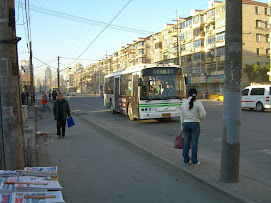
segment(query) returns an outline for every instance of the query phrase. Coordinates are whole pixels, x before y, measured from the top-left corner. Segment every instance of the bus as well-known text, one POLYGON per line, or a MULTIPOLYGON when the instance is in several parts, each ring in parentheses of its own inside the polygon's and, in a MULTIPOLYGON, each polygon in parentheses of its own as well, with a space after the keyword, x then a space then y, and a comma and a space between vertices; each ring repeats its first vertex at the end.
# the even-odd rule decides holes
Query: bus
POLYGON ((53 87, 51 88, 51 92, 57 91, 55 92, 60 93, 58 91, 58 87, 53 87))
POLYGON ((66 92, 68 97, 69 96, 76 96, 77 94, 77 88, 74 86, 68 86, 66 92))
POLYGON ((156 64, 143 64, 145 65, 140 65, 121 70, 115 73, 105 76, 104 83, 104 105, 111 110, 113 114, 117 112, 122 113, 128 116, 130 120, 141 119, 151 119, 164 118, 179 117, 182 100, 186 95, 186 90, 184 73, 181 67, 176 65, 156 64))

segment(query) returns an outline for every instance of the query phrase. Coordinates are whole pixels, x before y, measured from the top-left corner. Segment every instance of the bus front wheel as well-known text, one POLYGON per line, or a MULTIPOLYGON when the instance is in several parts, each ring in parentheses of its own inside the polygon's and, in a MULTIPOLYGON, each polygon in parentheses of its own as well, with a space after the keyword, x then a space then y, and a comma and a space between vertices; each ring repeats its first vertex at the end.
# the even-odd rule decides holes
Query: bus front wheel
POLYGON ((134 114, 133 113, 132 106, 133 105, 129 104, 128 109, 128 115, 130 120, 133 121, 135 120, 134 114))

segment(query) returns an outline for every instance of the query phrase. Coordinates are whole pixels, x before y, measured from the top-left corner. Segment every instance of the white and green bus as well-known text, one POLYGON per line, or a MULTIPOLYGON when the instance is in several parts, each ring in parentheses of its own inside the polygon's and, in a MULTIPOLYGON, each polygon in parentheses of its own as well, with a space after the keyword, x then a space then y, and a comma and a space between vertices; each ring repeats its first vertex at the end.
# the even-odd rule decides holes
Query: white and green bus
POLYGON ((109 75, 105 76, 104 85, 104 104, 107 108, 111 109, 112 113, 118 112, 129 116, 129 120, 142 119, 148 119, 165 118, 178 117, 180 114, 180 109, 182 101, 186 94, 185 79, 183 70, 180 66, 174 65, 143 64, 125 69, 109 75))

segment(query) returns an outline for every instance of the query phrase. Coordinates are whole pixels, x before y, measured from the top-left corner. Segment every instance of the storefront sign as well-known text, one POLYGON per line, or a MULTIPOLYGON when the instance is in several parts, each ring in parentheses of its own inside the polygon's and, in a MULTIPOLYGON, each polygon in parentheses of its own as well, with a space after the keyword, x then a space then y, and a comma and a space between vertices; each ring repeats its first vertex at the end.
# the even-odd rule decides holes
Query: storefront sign
POLYGON ((224 83, 224 75, 220 75, 216 76, 209 76, 207 79, 207 83, 224 83))
POLYGON ((206 76, 202 76, 198 77, 189 77, 189 83, 191 84, 206 83, 206 76))

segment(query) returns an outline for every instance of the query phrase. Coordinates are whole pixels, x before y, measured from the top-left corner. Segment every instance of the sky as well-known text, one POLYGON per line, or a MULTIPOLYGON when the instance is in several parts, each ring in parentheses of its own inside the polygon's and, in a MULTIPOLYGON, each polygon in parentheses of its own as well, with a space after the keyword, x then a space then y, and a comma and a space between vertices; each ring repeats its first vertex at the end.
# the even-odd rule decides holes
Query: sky
MULTIPOLYGON (((132 42, 140 37, 144 37, 162 30, 165 23, 174 23, 172 20, 176 18, 176 11, 179 17, 189 17, 191 9, 196 9, 203 10, 208 8, 208 0, 195 0, 191 1, 179 0, 132 0, 130 3, 111 24, 136 29, 141 31, 131 31, 115 29, 109 27, 92 43, 95 38, 96 38, 106 26, 98 26, 90 22, 83 22, 77 19, 83 18, 100 22, 109 23, 129 0, 29 0, 30 8, 29 12, 30 14, 31 32, 33 56, 34 73, 37 78, 44 78, 44 71, 47 66, 39 61, 42 61, 57 69, 57 57, 60 56, 60 70, 70 67, 75 63, 80 62, 85 66, 90 64, 105 57, 106 53, 109 55, 119 50, 123 46, 132 42), (67 58, 77 58, 82 54, 81 58, 76 61, 67 58), (58 12, 64 13, 65 19, 56 16, 63 15, 58 12), (74 21, 70 19, 74 16, 79 17, 74 21), (54 10, 49 12, 46 9, 54 10)), ((17 23, 16 30, 17 36, 22 38, 18 45, 19 60, 28 60, 29 56, 26 37, 26 18, 23 6, 26 0, 15 0, 16 19, 17 23)), ((267 0, 260 0, 260 2, 267 3, 267 0)), ((54 74, 56 70, 52 68, 54 74)))

